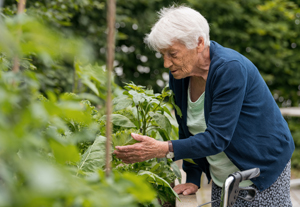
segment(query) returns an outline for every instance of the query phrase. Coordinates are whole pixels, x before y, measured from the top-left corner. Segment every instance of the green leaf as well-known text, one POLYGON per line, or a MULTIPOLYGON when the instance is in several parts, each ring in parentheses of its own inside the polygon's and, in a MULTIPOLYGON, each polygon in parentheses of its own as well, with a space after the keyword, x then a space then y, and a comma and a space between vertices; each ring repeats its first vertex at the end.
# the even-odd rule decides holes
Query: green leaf
POLYGON ((122 115, 118 114, 112 114, 112 122, 113 124, 118 126, 130 128, 132 127, 136 127, 128 118, 122 115))
POLYGON ((84 78, 81 80, 83 84, 84 84, 88 87, 97 95, 99 95, 99 92, 96 86, 93 82, 86 78, 84 78))
POLYGON ((113 99, 114 110, 117 111, 125 108, 132 105, 133 102, 134 101, 129 98, 127 97, 129 96, 118 96, 120 97, 115 97, 117 98, 113 99))
POLYGON ((169 85, 167 84, 163 89, 161 93, 161 97, 164 99, 166 97, 168 97, 172 95, 172 91, 169 89, 169 85))
POLYGON ((156 163, 150 170, 150 172, 155 173, 156 170, 160 167, 160 163, 156 163))
POLYGON ((78 151, 76 146, 72 145, 64 145, 54 140, 50 140, 50 145, 53 151, 54 157, 55 157, 57 162, 62 164, 66 164, 66 162, 76 162, 80 160, 79 152, 78 151))
POLYGON ((183 160, 193 164, 198 165, 192 160, 194 159, 187 158, 183 160))
POLYGON ((105 158, 106 148, 105 150, 106 137, 102 136, 98 136, 95 140, 93 144, 88 148, 82 156, 80 161, 77 166, 78 166, 77 175, 82 172, 84 173, 93 172, 98 169, 102 168, 105 164, 105 158))
POLYGON ((142 93, 138 93, 137 91, 130 90, 132 91, 129 91, 129 93, 132 97, 132 99, 134 103, 136 106, 142 103, 146 100, 146 95, 142 93))
POLYGON ((158 113, 152 113, 154 112, 150 113, 149 114, 157 124, 159 128, 163 129, 164 130, 169 134, 171 132, 172 128, 172 126, 170 122, 166 116, 162 114, 158 113))
POLYGON ((144 177, 134 175, 134 174, 128 172, 124 172, 126 173, 123 173, 123 178, 124 178, 131 181, 134 185, 131 186, 127 188, 128 193, 132 194, 138 201, 142 203, 146 202, 150 202, 155 198, 156 194, 156 193, 153 189, 146 181, 144 178, 144 177))
POLYGON ((171 104, 172 104, 176 111, 178 116, 180 116, 181 119, 182 117, 182 113, 180 108, 175 104, 174 95, 170 96, 170 99, 169 100, 171 104))
POLYGON ((125 83, 127 84, 123 87, 129 91, 132 89, 135 91, 141 92, 145 92, 145 86, 136 85, 132 82, 130 83, 125 83))
POLYGON ((173 195, 180 200, 180 199, 177 193, 175 192, 167 181, 155 174, 149 171, 140 170, 138 173, 138 175, 143 176, 145 177, 147 181, 153 184, 160 185, 165 187, 171 192, 172 192, 173 195))
POLYGON ((137 141, 136 140, 132 138, 131 133, 136 133, 139 131, 137 130, 126 130, 122 131, 119 131, 116 133, 112 135, 112 141, 114 146, 122 146, 131 145, 137 143, 137 141))
POLYGON ((96 104, 102 103, 101 102, 101 100, 96 96, 92 94, 88 93, 80 93, 82 94, 77 94, 79 99, 86 99, 96 104))
MULTIPOLYGON (((119 126, 127 128, 132 128, 136 127, 134 123, 133 123, 126 117, 122 115, 118 114, 111 114, 111 120, 113 124, 119 126)), ((100 120, 101 120, 105 121, 106 119, 106 115, 105 115, 103 116, 102 116, 100 120)))
POLYGON ((170 139, 169 135, 166 131, 166 130, 159 128, 154 129, 157 131, 158 131, 164 142, 165 141, 169 141, 170 139))
POLYGON ((165 113, 166 113, 170 116, 172 117, 172 115, 169 109, 165 104, 163 107, 165 113))

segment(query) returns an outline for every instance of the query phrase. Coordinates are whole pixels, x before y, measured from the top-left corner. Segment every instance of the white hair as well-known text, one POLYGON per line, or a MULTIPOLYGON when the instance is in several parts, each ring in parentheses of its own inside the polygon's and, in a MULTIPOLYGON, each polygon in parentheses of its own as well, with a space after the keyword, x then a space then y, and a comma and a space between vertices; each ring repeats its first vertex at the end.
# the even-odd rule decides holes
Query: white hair
POLYGON ((170 47, 174 41, 178 41, 184 44, 188 49, 192 49, 197 47, 199 37, 203 37, 205 46, 210 46, 209 30, 209 26, 207 20, 198 12, 186 6, 181 6, 177 7, 173 6, 166 8, 161 9, 158 13, 159 19, 156 23, 152 28, 150 34, 146 34, 145 41, 149 47, 157 51, 166 48, 170 47))

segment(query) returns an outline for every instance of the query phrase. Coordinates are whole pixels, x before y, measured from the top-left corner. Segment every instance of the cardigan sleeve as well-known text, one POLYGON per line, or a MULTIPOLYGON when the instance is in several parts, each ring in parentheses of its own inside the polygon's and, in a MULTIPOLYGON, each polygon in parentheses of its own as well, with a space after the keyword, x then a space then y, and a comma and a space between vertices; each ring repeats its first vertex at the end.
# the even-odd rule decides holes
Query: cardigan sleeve
POLYGON ((245 69, 239 61, 231 61, 220 66, 216 70, 212 78, 210 79, 208 92, 212 101, 209 116, 207 120, 207 128, 205 132, 191 136, 187 139, 177 140, 172 141, 175 156, 174 160, 189 158, 195 159, 217 154, 225 150, 229 145, 237 124, 243 103, 244 97, 246 93, 247 73, 245 69))

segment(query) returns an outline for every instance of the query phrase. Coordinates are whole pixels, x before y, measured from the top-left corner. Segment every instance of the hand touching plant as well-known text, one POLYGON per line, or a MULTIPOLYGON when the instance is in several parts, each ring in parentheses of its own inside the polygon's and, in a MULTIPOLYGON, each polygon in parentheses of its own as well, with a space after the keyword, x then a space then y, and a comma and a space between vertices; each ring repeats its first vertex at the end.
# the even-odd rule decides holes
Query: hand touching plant
POLYGON ((116 146, 116 151, 115 149, 114 154, 125 163, 132 163, 139 162, 147 160, 154 158, 164 158, 168 151, 168 143, 166 142, 158 141, 150 137, 132 133, 131 135, 138 143, 132 145, 122 146, 116 146))

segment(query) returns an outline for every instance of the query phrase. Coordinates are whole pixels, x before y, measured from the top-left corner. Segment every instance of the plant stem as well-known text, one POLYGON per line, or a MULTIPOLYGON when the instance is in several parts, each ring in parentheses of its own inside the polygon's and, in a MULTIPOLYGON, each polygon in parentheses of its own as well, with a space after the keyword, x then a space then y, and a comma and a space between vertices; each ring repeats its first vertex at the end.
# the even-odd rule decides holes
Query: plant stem
POLYGON ((142 134, 145 135, 147 126, 146 127, 147 123, 146 112, 145 114, 143 110, 141 110, 142 122, 142 127, 141 125, 142 130, 142 134))
POLYGON ((142 134, 145 135, 146 134, 146 130, 147 126, 146 128, 147 122, 146 118, 144 118, 143 123, 143 130, 142 134))
POLYGON ((146 121, 147 123, 146 129, 147 127, 148 129, 149 124, 150 125, 152 117, 149 116, 146 120, 148 121, 146 121))
POLYGON ((137 113, 137 114, 138 125, 139 131, 141 127, 139 115, 139 109, 138 105, 136 105, 137 113))
POLYGON ((159 106, 160 106, 164 99, 162 99, 158 105, 157 105, 153 111, 154 113, 156 111, 159 106))

